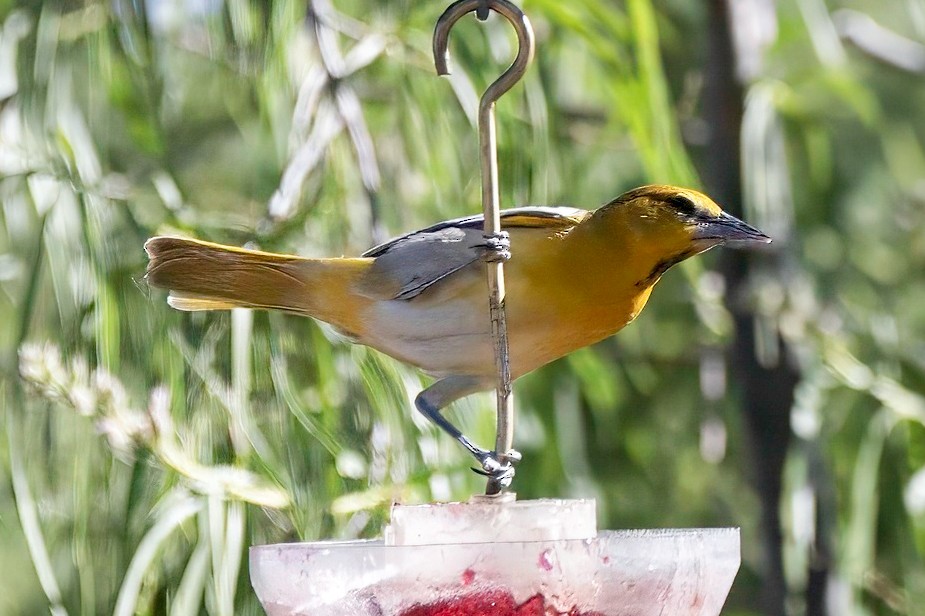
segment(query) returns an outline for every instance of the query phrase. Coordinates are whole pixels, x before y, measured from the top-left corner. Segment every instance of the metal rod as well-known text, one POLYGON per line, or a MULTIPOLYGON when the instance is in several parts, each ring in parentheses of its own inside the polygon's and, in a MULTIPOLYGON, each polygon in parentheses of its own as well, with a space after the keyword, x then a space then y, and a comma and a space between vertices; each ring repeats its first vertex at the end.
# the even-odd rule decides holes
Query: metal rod
MULTIPOLYGON (((438 74, 449 75, 448 37, 453 25, 464 15, 471 12, 484 12, 486 7, 502 15, 516 30, 518 41, 518 52, 511 66, 487 88, 480 101, 478 124, 480 144, 482 201, 484 216, 484 233, 486 237, 495 237, 502 232, 500 218, 496 132, 494 110, 496 101, 522 78, 533 56, 534 50, 534 34, 528 18, 518 7, 507 0, 459 0, 446 9, 436 24, 433 42, 434 59, 438 74)), ((497 430, 495 452, 499 464, 511 464, 506 455, 513 447, 513 403, 508 339, 504 308, 505 288, 503 260, 487 263, 491 330, 497 374, 496 392, 497 398, 497 430)), ((486 494, 498 494, 504 486, 497 479, 489 478, 486 494)))

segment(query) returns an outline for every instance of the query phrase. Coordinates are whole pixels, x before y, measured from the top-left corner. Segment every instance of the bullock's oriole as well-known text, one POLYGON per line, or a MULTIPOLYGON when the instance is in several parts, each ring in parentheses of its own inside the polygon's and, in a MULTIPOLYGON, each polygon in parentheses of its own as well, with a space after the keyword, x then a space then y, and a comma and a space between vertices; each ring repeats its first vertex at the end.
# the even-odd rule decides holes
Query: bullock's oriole
MULTIPOLYGON (((479 263, 484 244, 481 215, 439 223, 382 244, 355 258, 306 258, 257 251, 174 237, 154 237, 144 245, 150 258, 146 278, 151 285, 170 289, 169 305, 181 310, 216 310, 240 307, 281 310, 326 321, 355 341, 420 368, 439 379, 416 398, 416 408, 464 445, 490 471, 493 454, 475 446, 439 412, 456 399, 495 386, 495 373, 484 270, 479 263)), ((769 236, 721 210, 708 196, 693 190, 653 184, 632 190, 593 212, 563 207, 516 208, 502 212, 502 226, 510 235, 512 257, 506 266, 506 309, 513 379, 568 353, 612 335, 634 319, 644 307, 656 282, 672 265, 723 243, 755 244, 771 242, 769 236)))

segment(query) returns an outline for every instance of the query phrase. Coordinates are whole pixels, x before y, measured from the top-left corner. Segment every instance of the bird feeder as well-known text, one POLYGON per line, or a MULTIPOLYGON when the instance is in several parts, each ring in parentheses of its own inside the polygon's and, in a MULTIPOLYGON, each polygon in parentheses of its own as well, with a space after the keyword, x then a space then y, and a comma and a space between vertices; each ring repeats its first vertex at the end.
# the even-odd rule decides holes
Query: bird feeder
POLYGON ((299 543, 251 547, 250 568, 253 587, 269 616, 659 616, 714 616, 719 614, 740 564, 738 528, 596 531, 594 500, 545 500, 516 502, 509 493, 497 500, 477 499, 464 503, 394 507, 383 540, 299 543))

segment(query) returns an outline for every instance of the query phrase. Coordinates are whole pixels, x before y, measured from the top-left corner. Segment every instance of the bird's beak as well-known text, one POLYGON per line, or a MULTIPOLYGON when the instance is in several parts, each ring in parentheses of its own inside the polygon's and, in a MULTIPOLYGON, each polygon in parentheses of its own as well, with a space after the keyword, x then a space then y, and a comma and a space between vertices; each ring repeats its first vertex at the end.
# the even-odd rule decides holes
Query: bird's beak
POLYGON ((695 240, 712 241, 713 244, 731 244, 737 246, 746 246, 758 244, 766 244, 772 242, 771 238, 756 228, 729 214, 724 212, 718 217, 699 221, 694 236, 695 240))

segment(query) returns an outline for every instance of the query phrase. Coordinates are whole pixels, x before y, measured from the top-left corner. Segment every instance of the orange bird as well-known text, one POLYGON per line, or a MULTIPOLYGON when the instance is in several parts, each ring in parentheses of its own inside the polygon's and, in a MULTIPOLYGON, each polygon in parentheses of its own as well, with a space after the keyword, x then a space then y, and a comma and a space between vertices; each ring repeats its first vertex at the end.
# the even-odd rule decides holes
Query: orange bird
MULTIPOLYGON (((495 387, 495 366, 488 313, 485 274, 480 257, 485 248, 480 215, 440 223, 384 243, 355 258, 307 258, 263 252, 174 237, 153 237, 144 244, 150 259, 145 279, 153 286, 169 289, 168 304, 181 311, 222 310, 237 307, 278 310, 326 321, 351 339, 426 371, 438 379, 415 398, 416 408, 473 453, 488 474, 500 474, 492 453, 476 446, 441 414, 440 409, 463 396, 495 387)), ((771 239, 757 229, 724 212, 707 196, 694 190, 664 185, 650 185, 631 190, 593 212, 567 207, 529 207, 506 210, 501 213, 502 228, 509 233, 512 257, 506 265, 506 309, 512 378, 516 378, 562 356, 616 333, 641 313, 655 284, 671 266, 720 244, 764 244, 771 239)))

